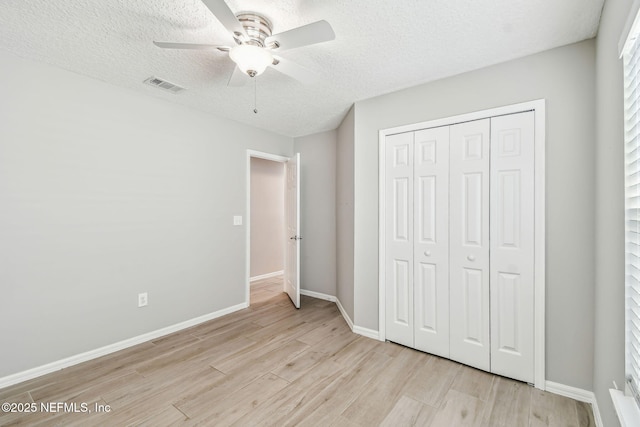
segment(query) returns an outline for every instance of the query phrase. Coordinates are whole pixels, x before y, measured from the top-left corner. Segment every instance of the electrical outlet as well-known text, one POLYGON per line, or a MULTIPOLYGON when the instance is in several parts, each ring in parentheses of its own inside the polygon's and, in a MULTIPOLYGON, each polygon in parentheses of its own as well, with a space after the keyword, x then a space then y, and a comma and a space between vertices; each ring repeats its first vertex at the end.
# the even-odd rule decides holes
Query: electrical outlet
POLYGON ((147 306, 148 302, 148 295, 145 291, 145 293, 139 293, 138 296, 138 307, 142 307, 147 306))
POLYGON ((242 225, 242 216, 234 216, 233 219, 233 224, 237 226, 240 225, 242 225))

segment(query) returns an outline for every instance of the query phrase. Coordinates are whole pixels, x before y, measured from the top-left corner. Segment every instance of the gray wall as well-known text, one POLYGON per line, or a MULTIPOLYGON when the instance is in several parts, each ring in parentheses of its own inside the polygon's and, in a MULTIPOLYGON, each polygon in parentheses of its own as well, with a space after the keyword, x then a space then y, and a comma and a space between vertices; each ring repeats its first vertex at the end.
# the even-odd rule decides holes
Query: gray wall
POLYGON ((353 107, 345 117, 337 132, 337 185, 336 189, 337 245, 336 257, 337 261, 337 297, 352 322, 354 318, 354 183, 354 125, 355 115, 353 107))
POLYGON ((624 320, 624 156, 623 77, 622 61, 618 57, 618 43, 633 0, 606 0, 597 39, 597 59, 596 64, 597 90, 595 107, 597 115, 596 174, 596 242, 595 323, 594 388, 604 425, 608 427, 619 425, 608 390, 614 379, 620 387, 624 384, 624 353, 625 349, 624 320))
POLYGON ((5 376, 245 302, 245 226, 232 226, 232 215, 245 215, 246 203, 246 148, 291 156, 294 140, 198 112, 42 64, 26 61, 0 50, 0 121, 0 337, 0 377, 5 376), (149 306, 137 309, 137 293, 149 292, 149 306))
POLYGON ((546 133, 546 255, 546 308, 547 380, 589 390, 593 388, 594 258, 594 243, 595 129, 595 41, 589 40, 368 100, 355 104, 355 200, 354 213, 355 235, 354 271, 355 325, 378 330, 378 130, 386 128, 542 98, 547 100, 546 133))
POLYGON ((251 172, 251 184, 250 207, 251 211, 250 244, 250 278, 266 274, 282 271, 284 267, 284 240, 285 236, 284 223, 284 195, 285 191, 284 168, 284 163, 258 158, 251 158, 250 162, 251 172))
POLYGON ((300 285, 301 289, 327 294, 332 296, 336 296, 336 208, 336 130, 294 139, 294 151, 300 153, 301 157, 300 171, 301 175, 301 237, 302 235, 301 248, 300 285))

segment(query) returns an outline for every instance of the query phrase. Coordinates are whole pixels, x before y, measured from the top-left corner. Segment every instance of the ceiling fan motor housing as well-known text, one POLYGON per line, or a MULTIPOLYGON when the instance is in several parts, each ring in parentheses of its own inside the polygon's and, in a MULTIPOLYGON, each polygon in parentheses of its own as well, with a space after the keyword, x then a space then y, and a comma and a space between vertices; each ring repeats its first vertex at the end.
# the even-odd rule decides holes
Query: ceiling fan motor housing
POLYGON ((261 15, 251 12, 242 12, 235 15, 244 28, 249 40, 244 40, 244 43, 266 48, 264 40, 272 35, 272 24, 268 19, 261 15))

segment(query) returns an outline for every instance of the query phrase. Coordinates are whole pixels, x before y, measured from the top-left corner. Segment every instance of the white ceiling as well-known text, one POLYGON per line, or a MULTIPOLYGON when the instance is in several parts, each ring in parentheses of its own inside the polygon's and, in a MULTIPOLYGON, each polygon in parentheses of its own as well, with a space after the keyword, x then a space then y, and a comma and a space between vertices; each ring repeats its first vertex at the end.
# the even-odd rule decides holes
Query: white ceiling
POLYGON ((281 56, 317 71, 322 77, 320 84, 304 85, 271 69, 258 77, 257 95, 259 114, 253 114, 254 86, 226 87, 234 65, 225 53, 159 49, 152 44, 152 40, 233 45, 230 35, 199 0, 2 0, 0 4, 0 48, 22 56, 197 109, 290 136, 301 136, 336 128, 353 102, 593 37, 596 33, 604 0, 270 0, 226 0, 232 11, 255 11, 271 19, 276 33, 325 18, 333 27, 337 38, 333 41, 283 52, 281 56), (144 85, 142 81, 153 75, 185 87, 187 91, 175 95, 144 85))

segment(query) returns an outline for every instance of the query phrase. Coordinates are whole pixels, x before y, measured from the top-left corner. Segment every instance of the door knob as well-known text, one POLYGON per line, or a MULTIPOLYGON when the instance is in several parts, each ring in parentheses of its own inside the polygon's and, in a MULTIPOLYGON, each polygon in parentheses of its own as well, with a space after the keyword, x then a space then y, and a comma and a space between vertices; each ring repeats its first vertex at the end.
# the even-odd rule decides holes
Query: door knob
POLYGON ((428 257, 431 256, 431 251, 426 251, 425 250, 424 255, 428 257))
POLYGON ((475 261, 476 257, 474 255, 470 255, 466 257, 468 258, 467 259, 470 261, 475 261))

